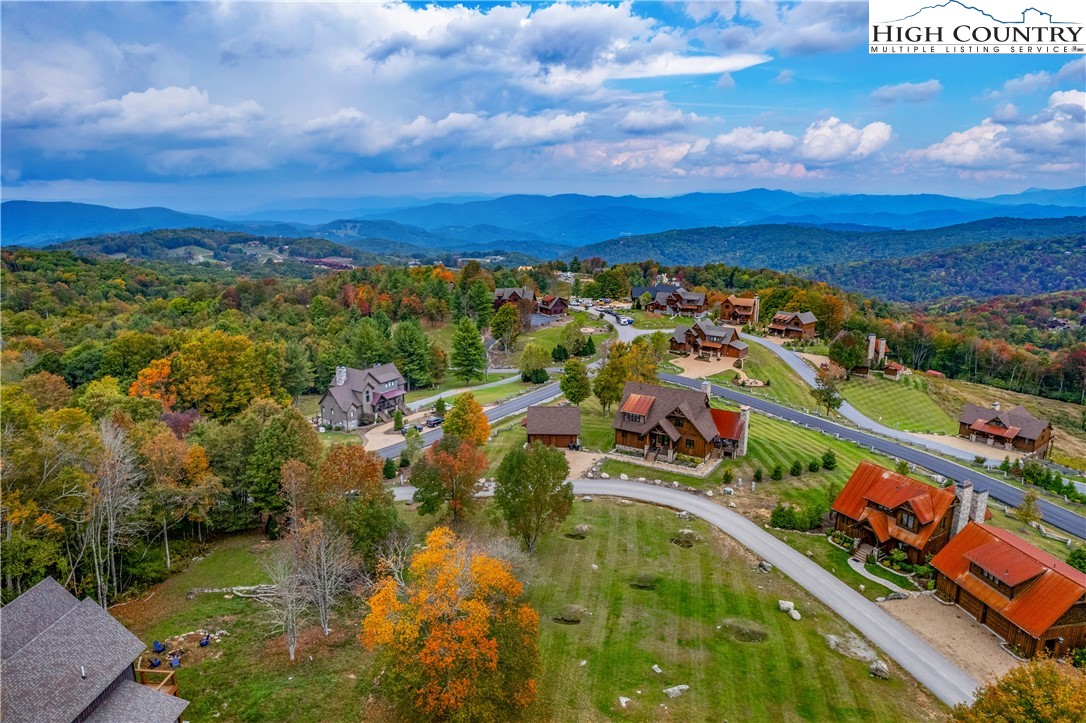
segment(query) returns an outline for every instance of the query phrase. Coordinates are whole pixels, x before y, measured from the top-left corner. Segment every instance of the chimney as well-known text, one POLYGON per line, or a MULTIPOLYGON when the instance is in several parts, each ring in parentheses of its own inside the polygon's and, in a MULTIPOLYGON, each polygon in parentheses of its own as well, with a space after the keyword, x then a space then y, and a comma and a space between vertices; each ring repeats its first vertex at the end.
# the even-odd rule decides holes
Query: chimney
POLYGON ((992 409, 998 412, 1001 410, 1001 403, 998 401, 994 401, 991 405, 992 409))
POLYGON ((968 480, 964 480, 957 483, 955 490, 955 494, 958 500, 958 504, 954 511, 954 517, 952 521, 951 536, 952 537, 959 533, 966 525, 969 521, 973 504, 974 492, 972 483, 968 480))
POLYGON ((989 493, 987 489, 982 491, 976 491, 972 500, 969 517, 972 521, 984 525, 989 493))
POLYGON ((873 334, 869 334, 867 345, 867 361, 869 366, 873 365, 876 358, 876 345, 877 339, 876 335, 872 333, 873 334))
POLYGON ((703 381, 701 385, 701 390, 705 395, 707 404, 712 400, 711 382, 707 381, 703 381))
POLYGON ((739 444, 737 452, 737 456, 745 456, 747 452, 750 414, 750 407, 743 404, 740 408, 740 421, 741 427, 739 444))
POLYGON ((335 371, 334 386, 343 386, 346 381, 346 374, 347 370, 345 366, 336 366, 335 371))

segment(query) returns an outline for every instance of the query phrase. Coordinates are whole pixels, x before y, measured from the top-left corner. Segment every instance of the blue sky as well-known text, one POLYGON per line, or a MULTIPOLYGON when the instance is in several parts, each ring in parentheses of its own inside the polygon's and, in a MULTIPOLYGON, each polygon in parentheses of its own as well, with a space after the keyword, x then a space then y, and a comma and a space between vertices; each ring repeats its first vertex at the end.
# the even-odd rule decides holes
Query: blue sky
POLYGON ((4 199, 78 200, 126 207, 153 204, 206 212, 240 211, 322 197, 525 192, 659 195, 765 187, 808 192, 934 192, 973 196, 1084 184, 1086 65, 1083 55, 869 56, 866 45, 867 2, 746 3, 742 2, 419 5, 396 3, 2 3, 2 178, 4 199))

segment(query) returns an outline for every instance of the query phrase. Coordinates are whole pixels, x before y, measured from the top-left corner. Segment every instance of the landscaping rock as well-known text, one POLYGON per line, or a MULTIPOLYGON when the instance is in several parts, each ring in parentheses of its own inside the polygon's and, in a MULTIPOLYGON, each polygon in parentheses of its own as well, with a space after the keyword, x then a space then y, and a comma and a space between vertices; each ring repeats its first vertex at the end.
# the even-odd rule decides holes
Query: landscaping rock
POLYGON ((714 494, 712 490, 707 490, 705 493, 706 496, 711 498, 712 496, 713 498, 714 494))
POLYGON ((605 479, 605 480, 610 478, 610 475, 606 473, 601 473, 600 476, 601 479, 605 479))
POLYGON ((900 600, 907 599, 911 596, 904 592, 894 592, 886 597, 886 600, 900 600))
POLYGON ((617 503, 621 506, 630 506, 633 504, 630 500, 624 499, 620 499, 617 503))
POLYGON ((687 511, 681 511, 676 513, 676 517, 682 520, 686 520, 690 519, 690 513, 687 511))
POLYGON ((764 560, 759 563, 759 568, 765 572, 771 572, 773 568, 771 564, 764 560))
POLYGON ((886 598, 881 596, 876 598, 876 602, 882 603, 880 602, 885 602, 886 598))
POLYGON ((591 567, 593 571, 597 571, 599 570, 599 566, 596 564, 592 564, 591 567))
POLYGON ((734 494, 734 490, 732 487, 728 486, 724 487, 723 491, 725 495, 729 495, 729 496, 734 494))
POLYGON ((658 664, 653 664, 652 669, 655 673, 660 674, 664 673, 663 672, 661 668, 660 668, 658 664))
POLYGON ((737 506, 735 502, 729 502, 728 505, 729 508, 736 508, 737 506))
POLYGON ((881 660, 875 660, 869 667, 870 674, 875 677, 886 680, 890 679, 890 672, 887 663, 881 660))
POLYGON ((583 503, 584 502, 590 502, 592 501, 592 497, 587 495, 582 498, 583 503))
POLYGON ((646 478, 642 477, 638 477, 638 482, 642 482, 642 483, 646 482, 646 478))
POLYGON ((632 699, 623 696, 619 696, 618 699, 620 705, 624 710, 627 706, 627 705, 632 699))
POLYGON ((783 612, 788 612, 794 609, 796 607, 792 601, 780 600, 778 602, 779 610, 783 612))
POLYGON ((671 484, 672 488, 677 488, 680 486, 678 482, 672 481, 671 484))
POLYGON ((801 619, 801 615, 797 609, 793 609, 788 612, 789 617, 797 622, 801 619))
POLYGON ((670 698, 675 698, 682 694, 684 691, 689 690, 689 686, 684 684, 664 689, 662 692, 670 698))
POLYGON ((581 660, 579 664, 580 667, 583 667, 587 666, 587 660, 581 660))
POLYGON ((864 584, 860 584, 858 588, 860 592, 864 592, 866 588, 864 584))
POLYGON ((574 532, 579 535, 586 536, 592 531, 592 527, 587 524, 581 524, 574 527, 574 532))
POLYGON ((824 636, 832 649, 849 657, 871 663, 877 659, 877 654, 862 638, 853 633, 847 633, 844 637, 828 634, 824 636))
POLYGON ((813 556, 813 552, 809 550, 807 551, 806 552, 806 556, 810 558, 814 557, 813 556))
POLYGON ((628 475, 624 473, 621 473, 619 477, 620 480, 624 481, 628 481, 629 479, 628 475))

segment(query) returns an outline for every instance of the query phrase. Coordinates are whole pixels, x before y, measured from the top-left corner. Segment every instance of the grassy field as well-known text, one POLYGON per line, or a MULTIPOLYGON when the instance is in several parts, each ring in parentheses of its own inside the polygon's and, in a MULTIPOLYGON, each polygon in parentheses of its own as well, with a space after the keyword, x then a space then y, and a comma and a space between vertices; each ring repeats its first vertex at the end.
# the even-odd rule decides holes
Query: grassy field
POLYGON ((323 394, 310 394, 308 395, 301 395, 294 400, 293 406, 301 412, 307 419, 311 419, 317 416, 319 412, 319 402, 323 394))
POLYGON ((353 432, 327 431, 318 435, 325 446, 330 446, 336 444, 364 444, 364 441, 360 434, 353 432))
POLYGON ((581 415, 581 431, 580 438, 582 446, 587 450, 596 451, 610 451, 614 446, 614 430, 612 426, 614 418, 614 406, 609 414, 604 414, 598 400, 592 396, 580 403, 581 415))
POLYGON ((633 319, 633 327, 640 329, 671 329, 681 326, 692 326, 696 320, 692 317, 686 316, 674 317, 662 314, 640 310, 630 310, 632 311, 621 312, 633 319))
MULTIPOLYGON (((497 403, 499 401, 513 396, 518 393, 537 388, 539 385, 528 382, 524 382, 518 381, 487 388, 476 390, 472 392, 478 402, 484 406, 497 403)), ((550 374, 551 381, 557 381, 561 375, 554 374, 550 374)), ((446 401, 451 404, 453 400, 450 399, 446 401)))
POLYGON ((503 380, 515 375, 511 373, 502 374, 490 373, 487 378, 479 379, 468 385, 460 378, 448 374, 440 385, 413 390, 405 394, 405 401, 409 403, 417 400, 423 399, 454 390, 468 390, 483 384, 503 380))
POLYGON ((815 403, 808 386, 786 363, 771 351, 756 343, 750 343, 748 357, 745 361, 744 370, 749 377, 768 382, 768 386, 758 391, 790 407, 811 409, 815 403))
POLYGON ((854 378, 843 385, 842 392, 845 399, 863 414, 890 427, 909 432, 956 435, 958 427, 956 421, 937 404, 928 393, 928 380, 918 375, 908 375, 897 381, 888 381, 876 375, 866 379, 854 378))
POLYGON ((880 564, 865 563, 865 569, 876 576, 889 581, 906 590, 912 590, 916 589, 916 585, 909 579, 888 569, 880 564))
POLYGON ((516 447, 524 444, 527 440, 526 431, 522 424, 526 416, 520 415, 516 417, 503 419, 491 429, 495 434, 484 448, 489 462, 487 476, 492 476, 507 453, 516 447))

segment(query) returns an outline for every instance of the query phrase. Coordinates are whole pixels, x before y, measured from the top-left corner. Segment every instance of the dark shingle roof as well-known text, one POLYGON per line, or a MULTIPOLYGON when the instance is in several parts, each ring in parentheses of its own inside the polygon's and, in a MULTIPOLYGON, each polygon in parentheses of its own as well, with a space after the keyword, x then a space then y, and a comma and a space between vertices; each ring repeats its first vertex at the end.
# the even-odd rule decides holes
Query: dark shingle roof
POLYGON ((351 368, 346 368, 346 382, 342 385, 336 385, 333 380, 329 387, 328 392, 344 412, 351 406, 355 404, 361 405, 363 401, 362 392, 366 385, 368 379, 372 378, 376 385, 395 380, 403 382, 403 378, 395 364, 387 363, 362 370, 351 368))
POLYGON ((501 287, 495 289, 494 294, 495 299, 505 299, 511 296, 515 293, 521 298, 527 298, 534 299, 535 295, 534 290, 529 287, 501 287))
MULTIPOLYGON (((0 700, 0 718, 7 723, 38 723, 44 721, 72 721, 87 709, 109 685, 128 669, 144 649, 144 644, 90 598, 80 602, 54 580, 48 578, 0 610, 0 635, 5 641, 4 657, 0 663, 0 677, 3 681, 3 696, 0 700)), ((141 716, 141 721, 169 720, 141 716)), ((151 691, 157 696, 168 697, 165 693, 151 691)))
POLYGON ((631 288, 631 300, 638 300, 642 294, 649 293, 651 297, 655 298, 659 293, 669 294, 680 289, 678 285, 669 285, 664 284, 652 286, 636 286, 631 288))
POLYGON ((580 435, 580 410, 577 406, 561 407, 536 407, 528 407, 526 421, 526 430, 529 435, 580 435))
POLYGON ((699 391, 690 390, 633 382, 627 382, 624 388, 621 402, 613 423, 614 429, 643 434, 659 425, 670 435, 674 429, 667 421, 666 417, 678 410, 692 423, 704 439, 711 440, 717 436, 716 427, 711 415, 705 394, 699 391), (648 410, 643 422, 637 422, 627 419, 621 411, 628 397, 634 394, 655 398, 654 402, 648 410))
POLYGON ((86 719, 86 723, 171 723, 178 720, 188 704, 185 700, 154 690, 150 687, 131 681, 124 681, 97 707, 92 715, 86 719))
POLYGON ((774 315, 773 322, 786 323, 796 319, 802 324, 806 324, 817 323, 817 319, 813 313, 808 311, 800 312, 792 312, 782 311, 774 315))
POLYGON ((1005 411, 998 411, 990 408, 967 404, 959 418, 959 422, 970 425, 979 420, 986 423, 997 419, 1007 428, 1015 427, 1019 428, 1018 436, 1026 439, 1037 440, 1050 423, 1047 421, 1034 417, 1023 406, 1017 406, 1005 411))

